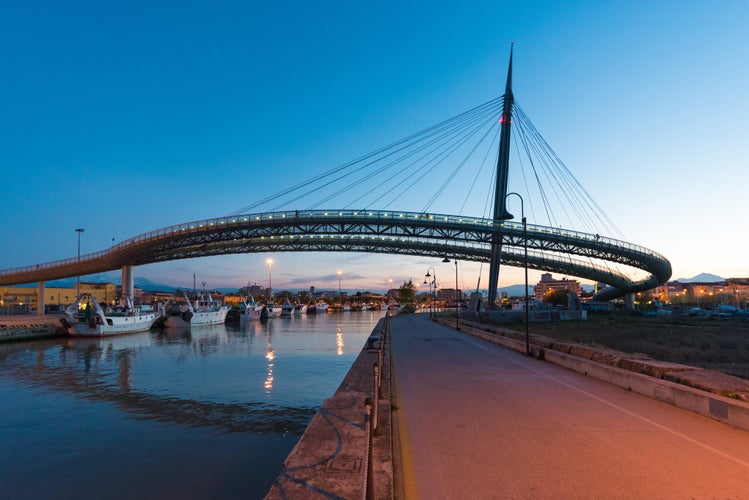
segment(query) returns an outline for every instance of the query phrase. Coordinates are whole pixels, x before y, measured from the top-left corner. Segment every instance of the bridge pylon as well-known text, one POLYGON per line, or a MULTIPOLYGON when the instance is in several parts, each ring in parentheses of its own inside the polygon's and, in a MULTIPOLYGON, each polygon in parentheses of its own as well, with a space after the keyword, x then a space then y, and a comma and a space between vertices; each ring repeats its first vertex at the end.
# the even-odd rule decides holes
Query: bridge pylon
POLYGON ((123 299, 126 298, 129 300, 129 303, 134 303, 134 265, 124 265, 122 268, 122 291, 121 295, 123 299))
MULTIPOLYGON (((493 217, 495 221, 511 220, 514 216, 507 211, 506 204, 508 185, 509 159, 512 117, 512 108, 514 100, 512 89, 512 61, 513 49, 511 45, 505 92, 503 99, 503 108, 500 133, 499 152, 497 162, 497 170, 493 217)), ((488 301, 489 307, 493 307, 496 303, 502 243, 502 234, 492 236, 489 278, 488 301)))

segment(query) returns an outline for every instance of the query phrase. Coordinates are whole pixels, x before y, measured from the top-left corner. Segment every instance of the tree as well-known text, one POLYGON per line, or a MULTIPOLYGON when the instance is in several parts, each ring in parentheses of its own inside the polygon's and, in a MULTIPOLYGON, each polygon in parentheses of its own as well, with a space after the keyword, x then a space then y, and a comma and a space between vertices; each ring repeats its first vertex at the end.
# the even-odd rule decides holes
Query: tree
POLYGON ((543 302, 548 303, 555 305, 559 305, 566 306, 568 302, 568 295, 569 291, 566 289, 548 289, 545 293, 543 298, 543 302))
POLYGON ((413 313, 416 309, 415 303, 416 299, 416 288, 411 279, 408 280, 410 281, 403 283, 399 289, 398 294, 397 301, 402 307, 401 312, 406 313, 413 313))

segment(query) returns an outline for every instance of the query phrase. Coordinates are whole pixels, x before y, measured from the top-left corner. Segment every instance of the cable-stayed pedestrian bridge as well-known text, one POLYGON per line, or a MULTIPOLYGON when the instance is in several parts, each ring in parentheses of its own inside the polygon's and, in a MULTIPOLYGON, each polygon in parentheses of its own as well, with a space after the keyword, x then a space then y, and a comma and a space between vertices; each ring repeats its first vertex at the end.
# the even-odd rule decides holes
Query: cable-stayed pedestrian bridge
POLYGON ((440 214, 392 211, 305 210, 255 213, 194 221, 161 228, 129 238, 105 250, 68 259, 0 271, 0 285, 38 282, 110 271, 165 261, 227 254, 273 252, 359 252, 442 257, 489 262, 492 245, 498 238, 502 241, 501 263, 517 267, 524 266, 524 250, 528 250, 528 268, 566 274, 608 284, 611 288, 600 293, 602 299, 649 289, 665 282, 671 276, 671 265, 665 257, 649 249, 623 241, 580 232, 529 224, 524 228, 522 224, 509 221, 440 214))
POLYGON ((489 263, 488 304, 495 305, 500 264, 566 274, 608 284, 595 298, 608 299, 653 288, 666 282, 672 273, 669 260, 652 250, 618 239, 603 237, 598 233, 621 234, 581 184, 542 137, 515 100, 512 88, 512 50, 504 95, 360 157, 303 180, 276 193, 257 192, 261 198, 228 216, 169 226, 129 238, 105 250, 70 259, 0 271, 0 285, 40 282, 40 290, 44 281, 122 269, 123 290, 129 298, 133 293, 133 272, 134 266, 187 258, 254 252, 360 252, 443 257, 489 263), (439 209, 451 213, 479 212, 474 187, 484 185, 490 187, 483 214, 491 205, 492 218, 431 213, 439 197, 448 195, 451 206, 461 198, 451 181, 465 185, 473 178, 461 207, 439 209), (513 124, 517 131, 516 146, 520 176, 511 183, 509 175, 513 124), (511 194, 519 197, 522 223, 513 222, 506 205, 511 194), (546 215, 546 225, 527 224, 526 202, 534 219, 546 215), (431 195, 421 209, 414 211, 411 199, 419 199, 425 192, 431 195), (485 165, 497 162, 490 183, 481 175, 485 165), (567 228, 582 223, 583 231, 562 229, 561 216, 570 219, 567 228), (345 208, 324 210, 319 208, 328 204, 345 208), (376 207, 380 210, 355 210, 354 207, 376 207), (387 210, 394 206, 411 211, 387 210), (418 198, 407 195, 417 189, 418 198))

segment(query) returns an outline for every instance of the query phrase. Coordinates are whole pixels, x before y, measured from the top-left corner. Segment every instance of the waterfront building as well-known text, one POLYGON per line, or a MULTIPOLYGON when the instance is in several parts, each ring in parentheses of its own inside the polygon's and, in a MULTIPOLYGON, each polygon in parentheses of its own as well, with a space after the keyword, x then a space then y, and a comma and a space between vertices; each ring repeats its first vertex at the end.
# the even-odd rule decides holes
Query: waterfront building
POLYGON ((670 303, 679 303, 710 307, 721 304, 734 304, 741 308, 745 307, 749 300, 749 278, 729 278, 724 280, 709 282, 689 282, 671 281, 667 283, 668 296, 670 303))
MULTIPOLYGON (((36 311, 38 307, 37 302, 37 287, 23 287, 9 286, 0 288, 0 307, 2 307, 2 313, 8 313, 12 311, 23 312, 36 311)), ((93 295, 100 304, 115 304, 118 299, 117 285, 110 283, 98 283, 81 281, 80 286, 80 292, 93 295)), ((59 309, 70 304, 77 298, 77 286, 72 287, 44 287, 44 306, 55 306, 59 309)))
POLYGON ((170 292, 156 291, 141 291, 140 296, 140 303, 142 304, 165 303, 172 298, 174 294, 170 292))
POLYGON ((460 289, 456 290, 452 288, 439 288, 437 294, 437 300, 442 302, 455 304, 456 295, 461 303, 465 300, 464 292, 460 289))

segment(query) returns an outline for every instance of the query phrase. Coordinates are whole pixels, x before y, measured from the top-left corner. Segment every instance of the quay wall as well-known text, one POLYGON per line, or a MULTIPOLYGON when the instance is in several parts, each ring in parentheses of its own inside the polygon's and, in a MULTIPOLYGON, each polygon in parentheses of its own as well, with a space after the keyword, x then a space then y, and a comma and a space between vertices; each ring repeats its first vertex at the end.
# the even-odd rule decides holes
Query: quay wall
POLYGON ((59 321, 59 316, 8 316, 0 318, 0 342, 7 341, 13 341, 49 337, 59 335, 63 333, 62 327, 59 321))
POLYGON ((393 498, 393 468, 390 394, 390 356, 387 348, 389 321, 387 316, 378 323, 346 376, 332 397, 325 400, 300 439, 285 461, 284 466, 265 499, 271 500, 307 498, 384 499, 393 498))

